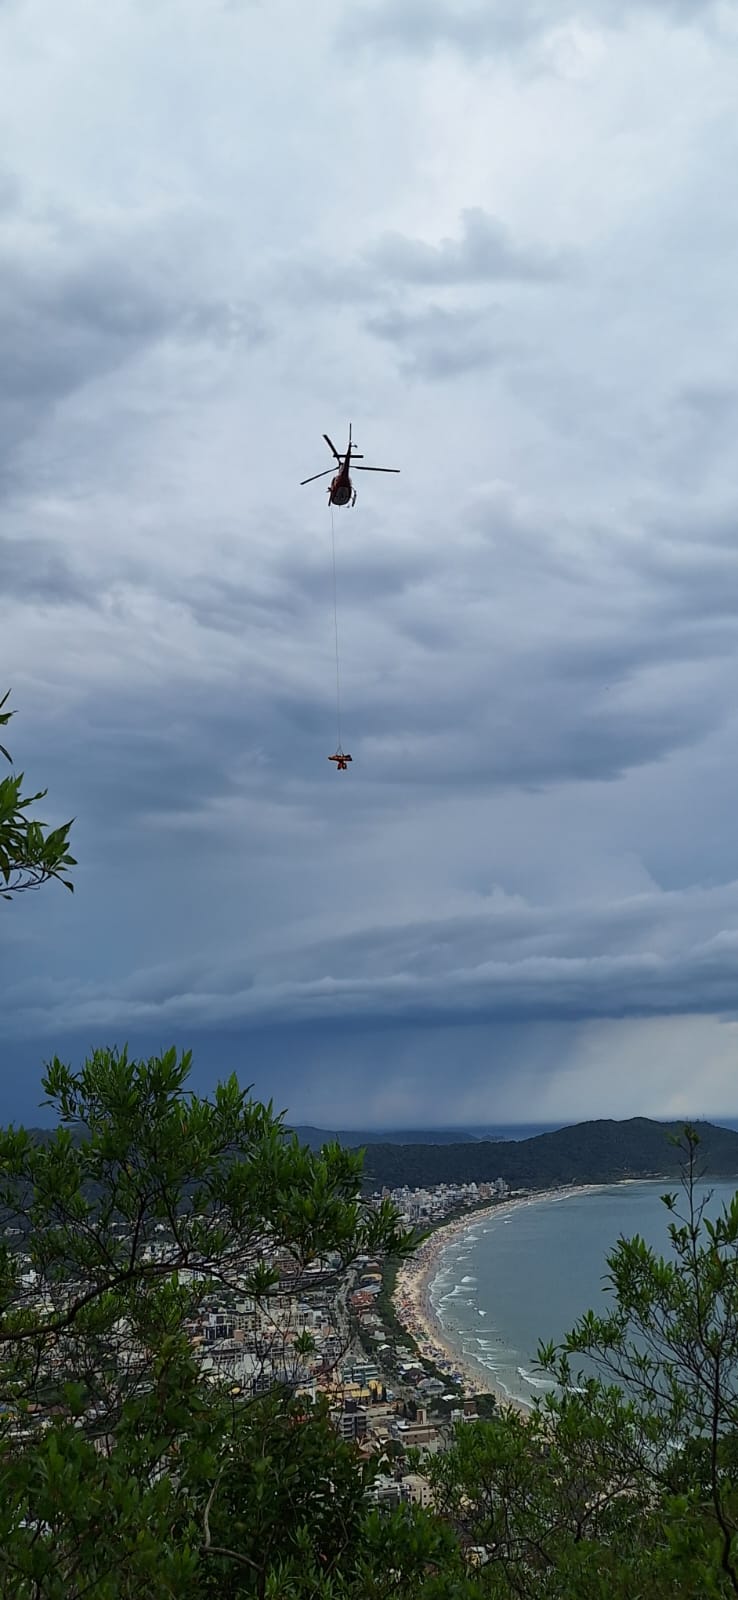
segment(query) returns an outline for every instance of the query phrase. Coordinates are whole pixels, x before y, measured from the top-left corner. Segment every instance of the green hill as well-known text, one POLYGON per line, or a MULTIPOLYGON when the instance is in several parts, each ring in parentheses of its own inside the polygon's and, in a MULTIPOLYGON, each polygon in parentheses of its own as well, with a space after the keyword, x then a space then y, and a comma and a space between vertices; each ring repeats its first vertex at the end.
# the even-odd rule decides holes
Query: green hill
POLYGON ((353 1148, 376 1144, 389 1145, 427 1145, 464 1144, 476 1142, 474 1135, 465 1131, 440 1129, 432 1130, 378 1130, 357 1131, 329 1130, 306 1125, 295 1125, 292 1129, 302 1143, 313 1149, 319 1149, 326 1144, 337 1142, 343 1146, 353 1148))
MULTIPOLYGON (((370 1188, 407 1186, 422 1187, 444 1183, 490 1181, 501 1177, 514 1187, 540 1188, 558 1184, 617 1181, 622 1179, 677 1175, 681 1165, 680 1153, 669 1140, 683 1131, 683 1122, 660 1122, 645 1118, 589 1121, 517 1142, 480 1142, 444 1145, 406 1145, 374 1144, 367 1147, 365 1162, 366 1182, 370 1188)), ((738 1132, 705 1122, 696 1124, 700 1139, 701 1165, 709 1176, 738 1176, 738 1132)))

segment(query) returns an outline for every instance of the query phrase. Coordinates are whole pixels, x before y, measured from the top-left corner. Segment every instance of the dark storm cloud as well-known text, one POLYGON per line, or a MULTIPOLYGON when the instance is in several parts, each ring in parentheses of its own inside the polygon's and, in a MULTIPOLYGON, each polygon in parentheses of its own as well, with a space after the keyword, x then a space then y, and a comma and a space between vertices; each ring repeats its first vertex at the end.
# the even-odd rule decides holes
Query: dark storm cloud
POLYGON ((384 302, 386 286, 362 257, 338 264, 333 260, 317 255, 311 257, 306 253, 297 260, 292 257, 276 264, 272 284, 287 302, 299 308, 309 305, 324 306, 337 313, 345 308, 359 304, 384 302))
POLYGON ((443 238, 437 246, 399 233, 387 234, 368 255, 368 260, 378 273, 392 281, 421 285, 456 285, 482 283, 499 280, 534 281, 545 282, 558 276, 563 266, 542 251, 527 250, 516 244, 500 221, 479 207, 462 211, 459 238, 443 238))
MULTIPOLYGON (((210 693, 192 679, 143 692, 109 692, 104 700, 91 693, 76 707, 73 721, 50 727, 44 739, 46 768, 52 776, 55 795, 71 786, 69 766, 85 766, 84 798, 79 827, 89 835, 118 840, 137 831, 135 852, 138 863, 174 846, 173 837, 163 845, 162 836, 149 826, 161 818, 174 820, 206 814, 209 807, 223 806, 233 797, 244 797, 243 777, 237 773, 238 758, 254 733, 263 733, 263 712, 257 717, 255 705, 245 708, 228 701, 214 702, 210 693)), ((212 853, 213 840, 203 842, 202 856, 212 853)), ((268 713, 279 726, 278 712, 271 707, 268 713)))
POLYGON ((257 344, 266 336, 262 316, 251 303, 229 304, 209 299, 187 285, 186 273, 173 272, 174 265, 156 234, 131 228, 120 231, 116 245, 87 237, 76 220, 63 217, 23 218, 27 232, 24 244, 0 242, 0 368, 2 372, 0 474, 20 440, 34 432, 52 409, 81 388, 126 366, 143 352, 161 341, 257 344))
POLYGON ((499 894, 474 914, 372 928, 333 941, 327 940, 289 956, 292 981, 306 981, 317 969, 341 981, 360 971, 367 979, 378 981, 398 972, 417 980, 443 978, 450 967, 459 972, 478 970, 489 962, 514 968, 537 959, 572 959, 582 952, 595 961, 605 954, 620 957, 652 944, 658 950, 667 934, 670 941, 684 944, 694 929, 710 929, 723 918, 731 918, 738 903, 738 884, 715 891, 659 893, 655 891, 605 905, 586 901, 571 907, 565 923, 549 906, 534 905, 517 896, 499 894))
POLYGON ((17 210, 21 199, 21 188, 14 174, 0 167, 0 217, 8 214, 17 210))
POLYGON ((449 310, 440 306, 432 305, 420 312, 388 311, 366 320, 367 330, 393 348, 401 373, 412 378, 442 381, 484 369, 509 356, 512 348, 509 339, 498 329, 500 320, 499 307, 488 310, 449 310))
POLYGON ((175 325, 178 317, 163 289, 158 293, 135 272, 110 261, 98 261, 79 268, 30 275, 22 268, 6 262, 0 279, 0 349, 6 401, 48 405, 129 358, 150 341, 161 337, 175 325))
MULTIPOLYGON (((221 583, 192 582, 191 665, 164 672, 168 636, 162 632, 161 670, 142 688, 95 691, 94 674, 74 710, 40 731, 43 756, 34 761, 63 815, 78 814, 76 902, 105 950, 128 949, 115 977, 24 978, 16 919, 6 925, 4 1026, 7 1034, 42 1037, 86 1028, 89 1042, 145 1029, 161 1043, 200 1028, 346 1027, 487 1024, 711 1011, 730 1007, 738 949, 714 936, 738 920, 738 893, 708 898, 654 896, 613 906, 505 904, 491 916, 388 922, 364 912, 364 933, 332 942, 290 931, 297 873, 332 882, 337 905, 361 900, 361 860, 371 878, 383 826, 401 814, 421 819, 433 795, 478 794, 484 807, 498 794, 609 779, 699 739, 727 713, 725 697, 710 683, 676 694, 667 682, 656 701, 648 698, 649 673, 679 661, 693 573, 682 567, 680 605, 662 581, 672 544, 687 540, 683 528, 649 529, 644 546, 656 569, 644 585, 641 549, 613 548, 612 567, 584 579, 577 554, 495 496, 479 495, 465 521, 470 547, 451 542, 443 559, 400 547, 398 585, 391 550, 344 547, 342 578, 349 651, 360 669, 350 691, 351 723, 359 731, 352 791, 326 793, 322 775, 333 711, 329 652, 317 660, 302 642, 292 676, 283 660, 294 631, 301 642, 318 600, 315 563, 306 558, 292 569, 292 626, 284 626, 282 555, 262 569, 262 592, 234 584, 229 610, 221 583), (254 653, 254 667, 233 670, 229 690, 198 680, 220 630, 237 639, 239 612, 254 653), (146 906, 156 884, 158 902, 181 906, 177 941, 189 924, 196 932, 201 959, 161 960, 171 943, 147 936, 160 904, 146 906), (522 604, 534 572, 545 573, 547 606, 558 627, 544 642, 522 604), (446 636, 429 648, 407 651, 407 630, 436 623, 446 636), (626 676, 632 699, 611 706, 603 674, 626 676), (95 878, 115 882, 115 917, 104 900, 95 916, 95 878), (358 642, 369 617, 384 628, 391 612, 393 632, 358 642), (232 945, 227 956, 211 954, 206 917, 211 907, 216 941, 232 945), (499 623, 521 605, 518 627, 498 638, 499 623), (634 570, 643 586, 637 609, 631 600, 634 570), (610 655, 601 641, 605 596, 610 655), (282 918, 276 957, 266 953, 282 918)), ((707 624, 697 635, 706 658, 715 644, 707 624)), ((221 563, 211 547, 210 580, 221 563)))
MULTIPOLYGON (((146 1039, 150 1049, 202 1035, 218 1076, 224 1036, 248 1041, 237 1067, 268 1096, 277 1059, 286 1104, 339 1091, 355 1123, 373 1094, 397 1094, 405 1123, 430 1096, 436 1118, 491 1084, 526 1114, 520 1067, 536 1057, 538 1086, 566 1084, 579 1037, 603 1039, 609 1017, 703 1017, 733 1005, 738 971, 736 656, 738 486, 731 447, 736 411, 730 324, 736 253, 724 179, 736 110, 731 55, 707 36, 684 42, 666 30, 712 8, 633 0, 422 0, 348 7, 337 57, 335 0, 313 8, 166 0, 151 9, 71 3, 30 50, 26 6, 3 7, 4 161, 20 175, 0 183, 0 301, 3 650, 17 710, 12 747, 52 822, 75 814, 76 896, 48 891, 0 917, 4 1034, 23 1041, 146 1039), (400 479, 360 478, 358 511, 336 513, 343 734, 355 764, 340 778, 326 760, 338 737, 330 531, 322 482, 301 491, 297 480, 330 464, 319 435, 351 415, 367 459, 403 468, 400 479), (587 25, 620 28, 616 50, 587 25), (517 1028, 515 1052, 500 1055, 498 1042, 517 1028)), ((633 1086, 613 1049, 598 1080, 624 1112, 633 1086)), ((638 1022, 638 1077, 651 1083, 650 1026, 638 1022)), ((600 1109, 588 1078, 581 1109, 600 1109)))
POLYGON ((402 289, 475 287, 494 283, 545 284, 554 282, 571 272, 571 255, 518 242, 500 220, 480 206, 461 210, 458 235, 443 237, 436 243, 399 232, 387 232, 355 258, 338 266, 333 260, 306 257, 278 265, 276 282, 287 296, 300 304, 325 302, 338 309, 347 305, 381 303, 402 289))
MULTIPOLYGON (((689 897, 675 904, 666 894, 645 905, 615 908, 609 927, 607 912, 582 917, 571 906, 565 930, 558 914, 541 908, 503 913, 498 927, 493 917, 369 929, 360 938, 304 951, 297 961, 285 951, 272 966, 257 958, 228 974, 205 964, 198 972, 189 961, 180 971, 173 965, 111 989, 93 984, 69 988, 41 979, 8 992, 8 1009, 15 1031, 66 1031, 86 1026, 120 1028, 280 1024, 320 1025, 349 1017, 354 1026, 530 1022, 735 1012, 738 934, 724 931, 694 943, 688 932, 689 897), (619 939, 627 940, 629 949, 617 952, 619 939)), ((731 903, 695 907, 697 919, 737 914, 738 891, 734 885, 731 903)))
MULTIPOLYGON (((317 550, 308 546, 303 550, 275 560, 259 583, 238 572, 228 579, 209 569, 197 575, 196 580, 187 586, 175 583, 169 593, 177 598, 200 627, 238 635, 249 628, 285 631, 314 618, 318 607, 323 614, 326 604, 327 553, 322 544, 317 550)), ((341 605, 354 605, 369 613, 375 605, 386 605, 409 593, 439 570, 439 559, 425 549, 398 549, 383 538, 381 543, 341 552, 341 605)))
POLYGON ((694 383, 683 387, 676 401, 695 417, 703 418, 710 427, 721 426, 725 422, 732 422, 738 409, 738 389, 734 385, 724 384, 694 383))
POLYGON ((718 0, 552 0, 494 0, 488 4, 471 5, 450 0, 405 0, 401 7, 392 0, 372 0, 353 13, 350 24, 345 22, 339 35, 343 44, 390 45, 416 55, 451 47, 473 58, 516 49, 559 26, 576 21, 618 29, 647 12, 678 25, 708 20, 717 9, 718 0))
POLYGON ((659 616, 664 637, 644 640, 644 646, 668 661, 670 638, 683 660, 732 651, 732 631, 738 603, 738 547, 736 543, 738 507, 716 514, 689 507, 680 512, 645 523, 643 539, 631 555, 633 573, 639 584, 641 595, 659 616))
MULTIPOLYGON (((549 529, 488 494, 463 507, 465 534, 447 542, 382 537, 356 548, 347 540, 340 552, 341 614, 353 716, 361 732, 355 753, 375 776, 372 804, 378 810, 428 786, 454 791, 462 769, 466 787, 544 789, 573 780, 608 782, 701 741, 731 713, 732 698, 711 674, 733 644, 733 615, 738 603, 738 557, 718 524, 719 540, 711 543, 709 525, 650 527, 635 547, 615 539, 595 579, 582 568, 577 543, 589 535, 585 524, 572 545, 553 540, 549 529), (532 599, 546 585, 545 629, 532 599)), ((15 598, 88 605, 113 591, 121 625, 136 617, 152 592, 171 610, 170 628, 178 629, 180 615, 192 624, 191 662, 138 688, 108 689, 104 705, 89 691, 80 728, 95 753, 86 781, 104 815, 194 814, 240 793, 245 781, 240 755, 250 751, 249 792, 268 793, 275 812, 283 802, 273 779, 284 749, 289 749, 288 806, 296 797, 308 815, 316 797, 315 744, 330 723, 334 687, 330 664, 329 552, 308 545, 288 559, 278 552, 260 564, 258 581, 211 542, 208 565, 183 577, 146 573, 97 557, 94 573, 70 563, 52 542, 16 539, 0 544, 0 571, 15 598), (247 644, 235 695, 222 695, 200 677, 213 640, 247 644)))
POLYGON ((70 562, 51 540, 31 536, 24 538, 6 538, 0 535, 0 590, 7 601, 36 601, 45 605, 92 604, 97 592, 97 586, 74 563, 70 562))
POLYGON ((706 473, 719 462, 722 455, 732 452, 738 420, 738 388, 729 383, 703 383, 688 384, 678 392, 669 411, 664 428, 666 450, 680 481, 699 485, 705 481, 706 473))
POLYGON ((464 507, 465 537, 450 543, 445 566, 410 581, 393 608, 393 623, 415 650, 406 652, 401 692, 391 695, 374 681, 361 708, 363 726, 386 755, 409 756, 402 783, 453 782, 461 762, 467 782, 543 786, 573 778, 607 780, 699 741, 730 714, 733 701, 723 688, 716 694, 712 675, 734 643, 729 619, 738 604, 738 555, 721 542, 711 563, 708 526, 647 528, 637 546, 615 539, 594 581, 583 568, 577 545, 552 540, 548 529, 512 512, 493 497, 484 506, 464 507), (548 625, 543 633, 534 595, 546 585, 548 625), (468 585, 459 574, 473 566, 474 579, 468 585), (673 674, 682 667, 688 671, 683 680, 673 674))
MULTIPOLYGON (((651 530, 636 550, 614 544, 611 569, 594 584, 584 576, 576 550, 557 549, 547 528, 533 524, 493 500, 466 509, 467 539, 430 547, 387 539, 356 549, 348 542, 341 551, 340 594, 348 657, 375 664, 351 686, 351 700, 368 756, 381 763, 386 791, 430 784, 453 786, 461 762, 467 784, 539 788, 574 779, 609 781, 703 739, 729 712, 730 702, 699 674, 675 691, 670 671, 686 663, 708 670, 729 644, 723 621, 738 593, 738 557, 723 543, 714 572, 709 571, 709 544, 698 527, 688 542, 681 529, 651 530), (552 617, 562 621, 541 639, 537 616, 526 611, 526 599, 545 578, 552 617), (517 605, 522 608, 512 637, 505 621, 517 605), (640 579, 638 603, 628 593, 633 573, 640 579), (368 644, 376 630, 378 641, 390 627, 392 644, 368 644), (696 571, 690 551, 708 564, 707 573, 696 571), (357 659, 357 629, 368 638, 357 659)), ((209 633, 249 639, 254 656, 236 703, 216 702, 197 685, 196 667, 188 677, 185 702, 194 740, 215 785, 233 793, 224 758, 242 747, 263 750, 266 767, 254 780, 269 783, 269 767, 285 740, 289 742, 291 774, 313 788, 315 736, 330 710, 331 676, 320 668, 327 651, 327 552, 307 546, 288 560, 276 554, 255 584, 241 569, 219 575, 220 562, 166 588, 201 631, 203 651, 209 633), (316 645, 288 655, 290 642, 316 630, 316 645)), ((154 809, 165 804, 170 778, 187 751, 177 754, 178 705, 162 683, 159 719, 168 729, 173 767, 163 768, 161 785, 149 762, 138 780, 135 766, 120 778, 126 793, 132 781, 154 809)), ((148 715, 144 702, 133 701, 129 712, 119 705, 111 721, 134 724, 148 715)), ((199 806, 203 795, 195 782, 185 803, 199 806)))

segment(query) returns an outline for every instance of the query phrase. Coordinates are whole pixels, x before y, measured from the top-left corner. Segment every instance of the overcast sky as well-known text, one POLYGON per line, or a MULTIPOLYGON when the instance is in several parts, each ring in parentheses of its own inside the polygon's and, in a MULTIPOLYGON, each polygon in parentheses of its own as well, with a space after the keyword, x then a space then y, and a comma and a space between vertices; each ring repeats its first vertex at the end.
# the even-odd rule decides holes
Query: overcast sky
POLYGON ((175 0, 0 0, 0 681, 18 709, 7 743, 54 823, 74 813, 75 897, 54 886, 0 910, 2 1115, 35 1116, 43 1060, 126 1039, 135 1051, 192 1044, 198 1089, 232 1070, 298 1118, 328 1125, 491 1123, 738 1112, 738 207, 738 10, 704 0, 175 0), (367 463, 401 467, 401 477, 357 476, 358 506, 335 512, 344 740, 354 765, 337 774, 330 523, 324 483, 298 484, 330 463, 323 430, 343 446, 349 418, 367 463))

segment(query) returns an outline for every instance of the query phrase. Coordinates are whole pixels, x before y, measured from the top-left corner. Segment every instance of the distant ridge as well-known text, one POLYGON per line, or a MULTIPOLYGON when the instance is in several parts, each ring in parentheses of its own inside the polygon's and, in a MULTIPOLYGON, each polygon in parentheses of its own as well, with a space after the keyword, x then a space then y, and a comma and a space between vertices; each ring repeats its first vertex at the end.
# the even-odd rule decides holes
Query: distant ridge
POLYGON ((309 1125, 296 1125, 292 1130, 303 1144, 309 1145, 313 1149, 319 1149, 325 1144, 333 1142, 352 1148, 368 1145, 416 1145, 420 1146, 453 1145, 463 1145, 475 1143, 475 1136, 471 1133, 455 1130, 344 1131, 316 1128, 309 1125))
MULTIPOLYGON (((501 1177, 513 1187, 536 1189, 563 1184, 608 1183, 630 1178, 678 1178, 682 1164, 681 1152, 669 1141, 683 1134, 684 1120, 661 1122, 643 1117, 619 1121, 602 1119, 584 1122, 519 1140, 475 1137, 474 1133, 451 1130, 372 1132, 326 1130, 298 1124, 286 1131, 296 1133, 301 1142, 316 1149, 335 1140, 349 1148, 365 1147, 364 1188, 424 1187, 444 1183, 485 1182, 501 1177)), ((698 1163, 707 1178, 735 1177, 738 1190, 738 1130, 692 1119, 700 1140, 698 1163)), ((43 1143, 53 1135, 53 1128, 27 1129, 31 1137, 43 1143)))
MULTIPOLYGON (((438 1144, 370 1144, 365 1160, 365 1178, 369 1188, 420 1187, 442 1183, 490 1181, 500 1176, 514 1187, 540 1188, 558 1184, 611 1182, 631 1178, 678 1176, 683 1159, 670 1140, 683 1134, 684 1121, 660 1122, 645 1118, 623 1120, 600 1120, 585 1122, 516 1142, 473 1141, 438 1144)), ((700 1137, 699 1162, 708 1177, 738 1176, 738 1132, 703 1121, 694 1125, 700 1137)))

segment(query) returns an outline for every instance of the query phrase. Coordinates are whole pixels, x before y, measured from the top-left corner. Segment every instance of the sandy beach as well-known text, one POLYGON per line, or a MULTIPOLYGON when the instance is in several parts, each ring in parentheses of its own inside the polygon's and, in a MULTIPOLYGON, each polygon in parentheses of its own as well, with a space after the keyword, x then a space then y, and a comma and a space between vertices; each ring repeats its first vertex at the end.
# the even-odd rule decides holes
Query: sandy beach
POLYGON ((522 1206, 561 1200, 569 1196, 600 1192, 602 1185, 582 1185, 530 1193, 498 1201, 436 1229, 411 1259, 402 1265, 398 1272, 393 1302, 397 1317, 415 1341, 422 1355, 445 1373, 461 1382, 467 1395, 492 1393, 501 1405, 527 1411, 531 1408, 513 1399, 494 1382, 487 1367, 475 1361, 473 1356, 465 1355, 450 1341, 436 1314, 430 1298, 430 1288, 439 1270, 442 1256, 453 1243, 493 1217, 500 1220, 522 1206))

